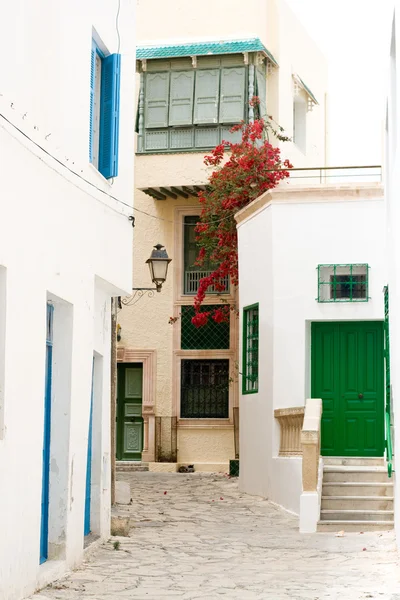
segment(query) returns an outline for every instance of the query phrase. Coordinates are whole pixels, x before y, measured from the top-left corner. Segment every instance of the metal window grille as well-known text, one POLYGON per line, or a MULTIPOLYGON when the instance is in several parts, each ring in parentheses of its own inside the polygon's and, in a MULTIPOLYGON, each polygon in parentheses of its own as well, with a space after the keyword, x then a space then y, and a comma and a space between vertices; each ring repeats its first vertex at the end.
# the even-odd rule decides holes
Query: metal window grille
MULTIPOLYGON (((229 349, 230 345, 230 322, 217 323, 210 317, 207 324, 198 328, 192 324, 192 318, 195 314, 193 306, 182 306, 181 317, 181 349, 205 350, 220 349, 229 349)), ((206 311, 217 309, 218 305, 206 306, 206 311)))
POLYGON ((243 361, 242 388, 243 394, 254 393, 258 392, 258 360, 259 338, 259 309, 258 304, 244 308, 243 314, 243 361))
POLYGON ((229 360, 182 360, 181 367, 181 418, 229 418, 229 360))
MULTIPOLYGON (((183 233, 184 243, 184 279, 183 286, 185 295, 195 295, 199 289, 200 280, 210 275, 213 270, 213 266, 209 264, 202 267, 196 267, 195 262, 198 256, 199 248, 196 239, 196 234, 195 229, 196 225, 199 220, 199 216, 184 216, 184 229, 183 233)), ((207 294, 229 293, 229 277, 224 277, 220 283, 226 288, 223 292, 216 290, 214 286, 209 287, 207 294)))
POLYGON ((317 301, 321 303, 334 302, 367 302, 369 299, 368 293, 369 267, 367 264, 322 264, 318 266, 318 294, 317 301))

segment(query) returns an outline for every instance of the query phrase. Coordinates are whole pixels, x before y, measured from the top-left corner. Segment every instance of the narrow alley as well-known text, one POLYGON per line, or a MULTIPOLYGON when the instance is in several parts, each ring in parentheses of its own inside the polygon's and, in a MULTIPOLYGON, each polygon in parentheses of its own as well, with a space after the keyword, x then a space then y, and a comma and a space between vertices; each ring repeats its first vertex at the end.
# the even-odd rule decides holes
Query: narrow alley
POLYGON ((131 483, 132 505, 120 507, 120 515, 128 513, 131 519, 130 537, 112 538, 91 554, 79 569, 33 596, 30 600, 106 600, 127 599, 158 600, 166 598, 188 600, 224 598, 246 600, 365 600, 400 600, 400 589, 398 561, 393 532, 377 533, 347 533, 342 536, 331 533, 300 535, 298 531, 298 519, 265 500, 240 493, 237 480, 221 474, 191 474, 125 473, 118 477, 131 483))

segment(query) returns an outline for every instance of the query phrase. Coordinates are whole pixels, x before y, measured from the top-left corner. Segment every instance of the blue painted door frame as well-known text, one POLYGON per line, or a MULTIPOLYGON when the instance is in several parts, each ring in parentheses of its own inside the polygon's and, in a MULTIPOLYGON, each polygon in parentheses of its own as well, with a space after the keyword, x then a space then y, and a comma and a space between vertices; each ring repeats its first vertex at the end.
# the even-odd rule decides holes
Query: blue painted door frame
POLYGON ((48 540, 49 518, 49 502, 50 480, 50 464, 51 418, 51 401, 52 379, 52 362, 53 340, 53 317, 54 307, 48 303, 47 308, 46 331, 46 356, 45 379, 44 419, 43 455, 42 456, 42 486, 41 509, 40 551, 40 564, 44 563, 48 557, 48 540))
POLYGON ((93 410, 93 394, 94 372, 94 357, 93 359, 92 374, 91 395, 88 438, 87 458, 86 481, 85 503, 84 524, 84 536, 88 535, 91 531, 91 478, 92 456, 92 432, 93 410))

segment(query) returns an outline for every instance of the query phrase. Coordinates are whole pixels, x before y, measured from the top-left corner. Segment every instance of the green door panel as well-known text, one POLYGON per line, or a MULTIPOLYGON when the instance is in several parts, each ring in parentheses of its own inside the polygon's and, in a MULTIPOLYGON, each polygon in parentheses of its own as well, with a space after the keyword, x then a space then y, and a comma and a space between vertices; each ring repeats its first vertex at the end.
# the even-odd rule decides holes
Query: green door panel
POLYGON ((321 398, 323 402, 323 412, 321 424, 321 454, 329 456, 382 456, 384 447, 384 429, 383 322, 330 322, 330 323, 312 323, 312 396, 321 398))
POLYGON ((117 459, 122 460, 141 460, 143 445, 143 426, 142 409, 143 371, 141 362, 132 364, 118 364, 117 405, 117 459))

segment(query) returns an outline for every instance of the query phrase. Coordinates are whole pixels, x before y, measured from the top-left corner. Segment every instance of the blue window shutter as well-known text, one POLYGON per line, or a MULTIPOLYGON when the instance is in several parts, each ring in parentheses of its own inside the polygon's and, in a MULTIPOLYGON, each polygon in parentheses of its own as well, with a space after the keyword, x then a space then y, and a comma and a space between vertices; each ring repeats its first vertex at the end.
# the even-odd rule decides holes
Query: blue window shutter
POLYGON ((106 57, 102 60, 101 90, 100 111, 100 127, 99 160, 98 169, 103 176, 108 179, 117 176, 118 172, 118 149, 119 127, 119 106, 120 84, 120 73, 121 55, 117 54, 113 54, 106 57))
POLYGON ((90 85, 90 100, 89 133, 89 159, 91 163, 93 159, 93 128, 94 106, 95 80, 95 70, 96 52, 96 48, 93 40, 92 44, 91 55, 90 85))

